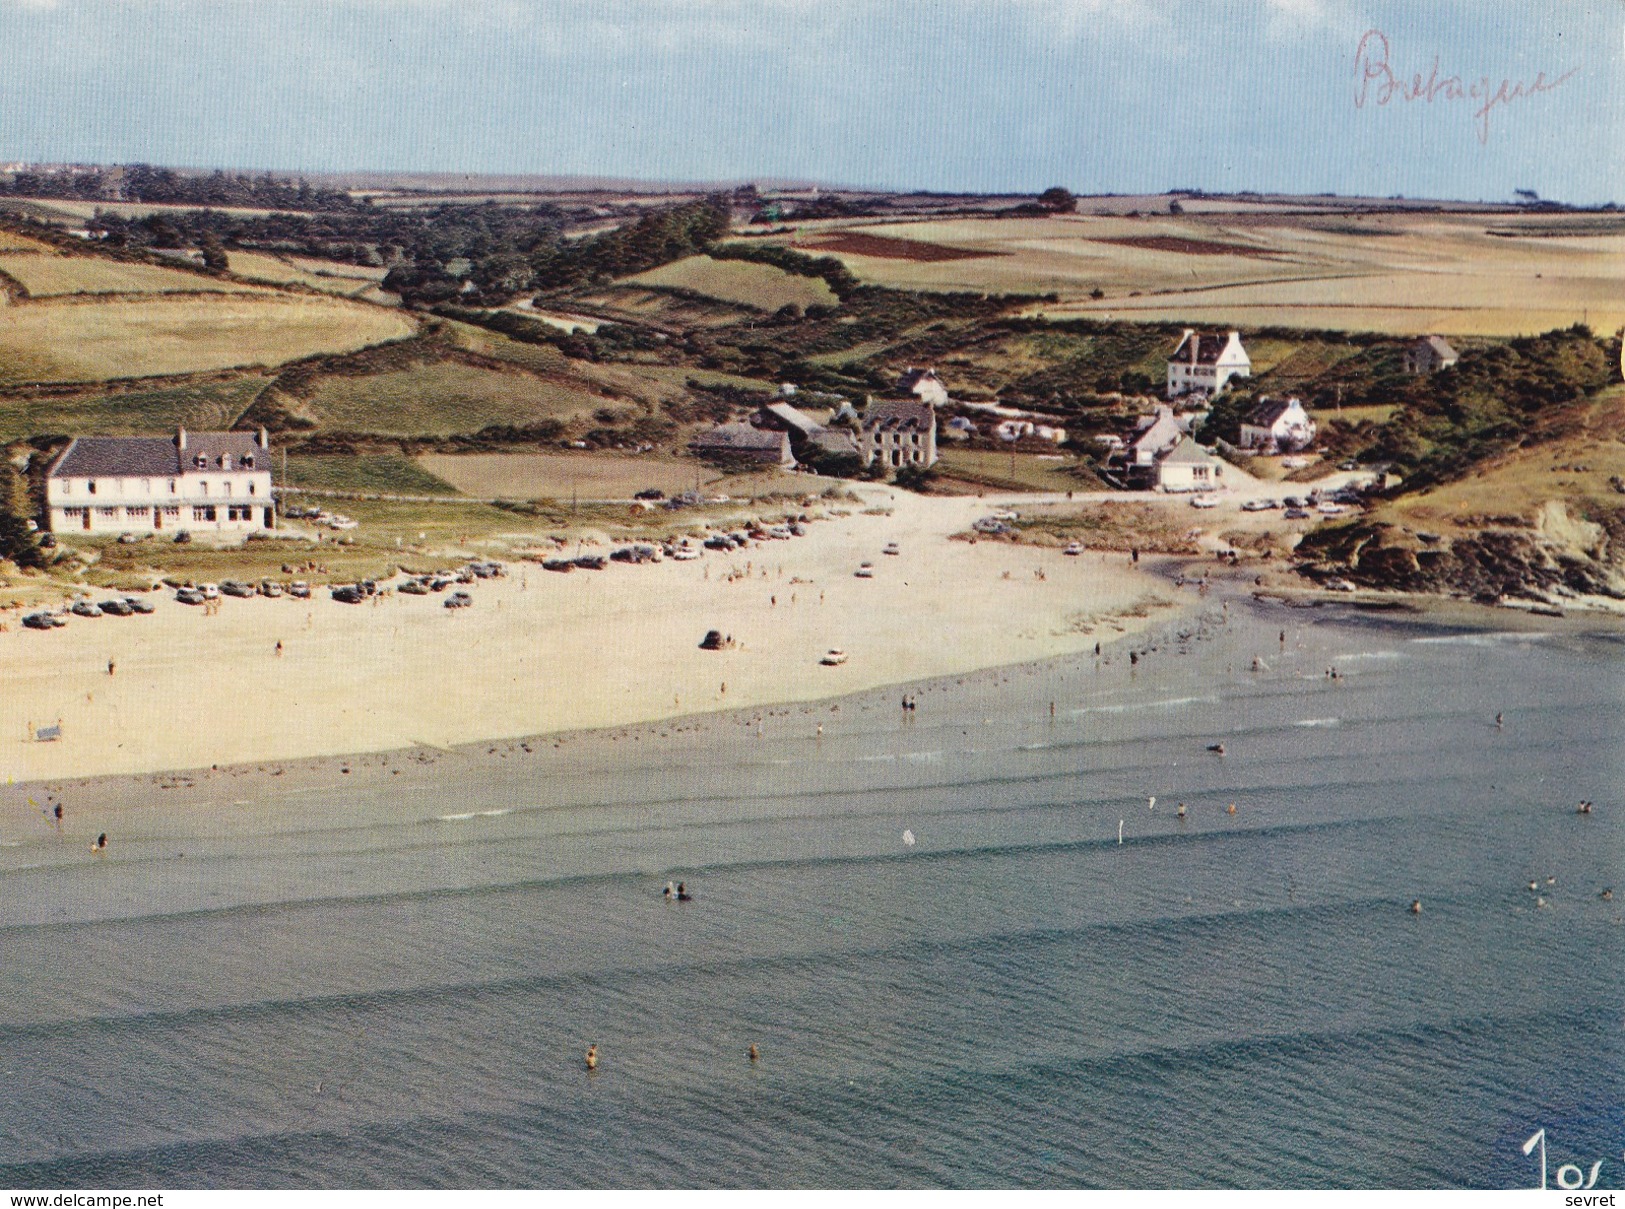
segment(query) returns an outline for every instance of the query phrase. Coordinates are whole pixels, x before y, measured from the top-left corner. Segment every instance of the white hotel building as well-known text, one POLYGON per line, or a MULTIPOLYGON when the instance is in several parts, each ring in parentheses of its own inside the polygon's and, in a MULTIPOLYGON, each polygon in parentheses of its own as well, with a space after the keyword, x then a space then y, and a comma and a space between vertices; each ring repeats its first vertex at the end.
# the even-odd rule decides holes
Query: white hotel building
POLYGON ((52 532, 137 533, 156 531, 241 532, 274 528, 271 463, 267 431, 262 428, 257 434, 240 432, 187 433, 183 428, 173 437, 76 437, 50 468, 47 484, 48 525, 52 532))

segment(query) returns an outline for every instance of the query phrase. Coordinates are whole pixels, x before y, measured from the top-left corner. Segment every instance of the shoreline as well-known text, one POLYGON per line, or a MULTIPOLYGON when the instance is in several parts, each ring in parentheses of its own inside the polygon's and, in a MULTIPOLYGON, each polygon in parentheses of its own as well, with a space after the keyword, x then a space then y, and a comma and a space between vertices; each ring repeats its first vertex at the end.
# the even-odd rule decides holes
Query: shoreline
POLYGON ((0 634, 0 772, 14 785, 417 750, 434 750, 773 707, 1075 653, 1139 630, 1178 606, 1164 579, 1121 555, 1092 553, 1080 558, 1031 547, 946 540, 997 503, 990 499, 935 500, 882 488, 867 492, 862 503, 810 524, 806 536, 686 561, 561 575, 513 561, 506 577, 472 585, 473 608, 447 611, 440 598, 396 595, 353 606, 326 599, 226 601, 214 616, 164 599, 154 616, 76 621, 64 632, 0 634), (700 639, 712 629, 736 639, 733 650, 701 651, 700 639), (839 647, 849 655, 841 667, 819 666, 825 651, 839 647), (36 731, 60 722, 60 742, 32 742, 36 731), (859 561, 874 563, 873 578, 855 577, 859 561))

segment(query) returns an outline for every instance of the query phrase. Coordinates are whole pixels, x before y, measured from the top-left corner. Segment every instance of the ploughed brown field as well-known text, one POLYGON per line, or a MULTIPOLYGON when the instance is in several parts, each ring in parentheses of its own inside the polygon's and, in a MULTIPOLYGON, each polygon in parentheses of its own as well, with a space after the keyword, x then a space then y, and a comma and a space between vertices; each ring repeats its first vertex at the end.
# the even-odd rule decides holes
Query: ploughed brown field
POLYGON ((852 232, 843 232, 832 236, 820 237, 815 241, 794 245, 810 251, 846 253, 874 258, 923 262, 938 262, 1004 255, 1001 251, 958 248, 935 243, 852 232))
POLYGON ((1176 236, 1155 235, 1142 236, 1093 237, 1094 242, 1192 255, 1206 255, 1210 256, 1231 255, 1248 256, 1263 259, 1274 259, 1273 254, 1267 250, 1250 245, 1220 242, 1176 236))

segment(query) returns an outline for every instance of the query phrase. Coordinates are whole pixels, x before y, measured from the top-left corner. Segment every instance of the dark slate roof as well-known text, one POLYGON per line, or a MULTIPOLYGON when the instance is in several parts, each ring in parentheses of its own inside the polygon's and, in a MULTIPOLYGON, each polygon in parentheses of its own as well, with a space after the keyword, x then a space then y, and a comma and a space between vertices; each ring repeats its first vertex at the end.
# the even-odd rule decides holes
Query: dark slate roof
POLYGON ((1295 397, 1285 399, 1262 399, 1247 413, 1242 422, 1255 427, 1270 427, 1278 420, 1294 402, 1298 402, 1295 397))
POLYGON ((1182 363, 1215 364, 1227 345, 1229 338, 1229 333, 1211 333, 1193 332, 1182 340, 1171 360, 1182 363))
POLYGON ((54 477, 130 477, 175 475, 179 472, 173 438, 129 437, 80 437, 73 440, 49 472, 54 477))
MULTIPOLYGON (((187 433, 187 451, 179 452, 176 437, 114 437, 92 436, 75 438, 52 467, 50 477, 131 477, 175 475, 202 469, 217 470, 222 469, 222 457, 230 456, 233 469, 241 468, 244 456, 265 454, 254 433, 242 432, 187 433), (206 459, 206 466, 198 467, 193 459, 200 456, 206 459)), ((259 468, 269 469, 269 462, 265 460, 259 468)))
POLYGON ((1426 348, 1431 349, 1440 359, 1459 359, 1459 355, 1444 338, 1437 336, 1428 336, 1418 340, 1413 347, 1419 349, 1426 348))
POLYGON ((779 452, 786 446, 787 438, 784 432, 757 429, 747 424, 728 424, 719 426, 697 436, 690 442, 691 447, 698 448, 726 450, 779 452))
POLYGON ((862 426, 864 430, 934 431, 936 422, 934 405, 911 397, 910 399, 884 400, 870 406, 865 413, 862 426))

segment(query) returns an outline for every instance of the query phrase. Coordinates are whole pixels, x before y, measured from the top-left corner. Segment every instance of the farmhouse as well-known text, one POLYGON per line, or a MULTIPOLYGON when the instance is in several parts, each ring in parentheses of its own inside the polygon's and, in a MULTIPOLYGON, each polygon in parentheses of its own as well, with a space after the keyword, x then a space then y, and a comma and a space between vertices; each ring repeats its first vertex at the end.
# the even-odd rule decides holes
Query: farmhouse
POLYGON ((1232 330, 1226 335, 1196 332, 1192 329, 1185 329, 1180 343, 1168 362, 1166 395, 1171 399, 1193 392, 1203 392, 1211 396, 1221 392, 1232 377, 1250 377, 1251 360, 1243 347, 1238 332, 1232 330))
POLYGON ((899 395, 911 395, 924 402, 937 406, 945 406, 949 401, 949 396, 946 388, 937 375, 934 369, 909 367, 899 378, 896 389, 899 395))
POLYGON ((1447 341, 1438 336, 1428 336, 1419 339, 1408 346, 1402 355, 1402 364, 1404 372, 1415 375, 1429 374, 1456 365, 1460 356, 1447 341))
POLYGON ((935 407, 931 403, 912 399, 883 400, 867 408, 860 430, 859 451, 867 467, 878 459, 886 466, 897 468, 911 466, 929 467, 937 462, 935 407))
POLYGON ((162 531, 248 531, 274 528, 270 454, 267 431, 262 428, 258 433, 230 432, 189 433, 181 428, 174 437, 75 437, 50 468, 47 481, 48 525, 52 532, 81 531, 107 533, 162 531))
POLYGON ((737 460, 779 465, 787 468, 795 465, 788 434, 784 431, 759 429, 749 424, 736 423, 721 425, 699 435, 690 442, 689 449, 698 457, 713 460, 737 460))
POLYGON ((1191 437, 1186 436, 1157 460, 1154 475, 1154 485, 1157 490, 1173 493, 1210 491, 1222 486, 1224 462, 1200 447, 1191 437))
POLYGON ((1298 398, 1292 397, 1284 400, 1264 398, 1247 413, 1240 425, 1240 447, 1270 453, 1285 451, 1292 452, 1304 449, 1313 443, 1317 430, 1315 422, 1307 413, 1298 398))

